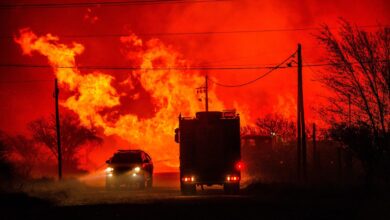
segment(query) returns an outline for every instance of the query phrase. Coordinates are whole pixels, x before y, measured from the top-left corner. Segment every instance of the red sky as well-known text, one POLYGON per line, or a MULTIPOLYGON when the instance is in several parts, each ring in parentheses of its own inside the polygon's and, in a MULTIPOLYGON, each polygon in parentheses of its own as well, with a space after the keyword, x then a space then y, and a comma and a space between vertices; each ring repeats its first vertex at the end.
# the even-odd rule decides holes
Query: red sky
MULTIPOLYGON (((14 42, 12 37, 18 35, 20 28, 29 28, 39 36, 50 33, 59 37, 61 43, 69 45, 74 41, 85 46, 84 52, 75 58, 77 65, 96 66, 120 66, 129 65, 126 55, 127 51, 118 37, 69 37, 69 35, 102 35, 134 33, 144 41, 154 38, 160 39, 162 43, 172 48, 193 65, 214 66, 257 66, 274 65, 280 62, 296 50, 297 43, 302 43, 304 63, 321 63, 326 56, 314 36, 316 30, 294 31, 271 31, 250 33, 165 35, 158 34, 144 35, 142 33, 201 32, 219 32, 241 30, 259 30, 294 29, 318 27, 323 23, 336 28, 340 17, 360 26, 381 24, 387 26, 390 22, 390 2, 383 0, 341 1, 343 0, 317 1, 302 0, 292 1, 255 1, 232 1, 193 3, 114 6, 98 6, 71 8, 24 8, 0 9, 0 49, 1 64, 31 64, 48 65, 47 58, 37 53, 27 56, 23 55, 20 46, 14 42)), ((12 133, 25 132, 26 124, 32 120, 53 113, 54 105, 52 96, 53 86, 52 81, 32 82, 28 80, 50 80, 54 78, 53 70, 46 68, 41 69, 31 68, 9 68, 0 67, 0 129, 12 133)), ((245 110, 245 117, 250 121, 266 113, 277 112, 288 115, 295 115, 294 111, 296 92, 296 69, 282 69, 276 71, 267 77, 251 85, 240 88, 215 88, 218 99, 222 101, 226 108, 232 108, 236 105, 245 110)), ((304 68, 304 91, 306 112, 310 120, 318 120, 315 109, 318 104, 323 103, 319 95, 327 94, 323 88, 314 81, 314 72, 326 70, 315 68, 304 68)), ((209 75, 222 83, 240 83, 255 78, 267 70, 208 70, 209 75)), ((152 105, 146 101, 129 103, 125 100, 122 104, 122 109, 136 113, 141 117, 150 117, 152 105)), ((101 70, 106 74, 113 75, 118 79, 125 80, 128 70, 101 70)), ((47 0, 27 1, 11 1, 3 0, 0 4, 35 3, 49 2, 47 0)), ((113 150, 105 145, 104 157, 113 150)), ((125 144, 121 139, 115 139, 119 144, 125 144)))

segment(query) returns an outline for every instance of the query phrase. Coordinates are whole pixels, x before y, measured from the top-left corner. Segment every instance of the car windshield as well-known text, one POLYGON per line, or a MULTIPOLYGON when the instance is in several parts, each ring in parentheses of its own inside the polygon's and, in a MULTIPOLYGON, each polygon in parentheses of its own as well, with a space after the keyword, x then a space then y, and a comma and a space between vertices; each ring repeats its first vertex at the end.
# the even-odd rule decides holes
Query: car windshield
POLYGON ((142 156, 138 153, 121 153, 119 154, 115 154, 111 162, 114 163, 140 163, 142 162, 141 157, 142 156))

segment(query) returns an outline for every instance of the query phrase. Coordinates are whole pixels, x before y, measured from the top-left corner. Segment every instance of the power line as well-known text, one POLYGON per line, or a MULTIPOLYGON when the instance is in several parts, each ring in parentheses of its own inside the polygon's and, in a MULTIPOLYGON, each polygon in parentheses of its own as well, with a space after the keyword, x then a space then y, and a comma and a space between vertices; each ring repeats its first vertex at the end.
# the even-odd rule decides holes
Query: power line
MULTIPOLYGON (((212 66, 198 66, 182 67, 178 66, 168 67, 162 67, 146 68, 130 66, 54 66, 48 65, 26 64, 0 64, 0 68, 46 68, 69 69, 79 69, 94 70, 98 69, 103 70, 142 70, 146 71, 167 70, 179 70, 183 71, 188 70, 254 70, 267 69, 274 70, 275 68, 280 69, 293 68, 297 67, 292 65, 285 66, 281 66, 283 63, 273 66, 212 66)), ((337 65, 337 63, 309 63, 302 66, 303 67, 315 67, 332 66, 337 65)), ((387 60, 376 60, 372 61, 366 61, 361 63, 373 63, 390 62, 387 60)), ((353 65, 360 64, 359 62, 350 62, 347 64, 353 65)), ((292 57, 290 56, 287 60, 292 57)))
POLYGON ((14 80, 0 81, 1 84, 7 84, 22 83, 39 83, 48 82, 52 82, 52 80, 47 80, 41 79, 43 80, 36 79, 38 80, 14 80))
POLYGON ((48 3, 14 4, 0 4, 0 9, 5 9, 26 8, 30 9, 37 8, 72 8, 85 7, 100 6, 98 7, 105 6, 120 6, 143 5, 167 4, 173 4, 196 3, 219 2, 226 2, 232 0, 134 0, 130 1, 111 1, 113 2, 107 1, 85 2, 63 3, 60 2, 48 3))
MULTIPOLYGON (((295 52, 282 62, 275 66, 242 67, 237 68, 221 67, 194 67, 184 68, 180 67, 162 68, 156 68, 124 67, 87 67, 89 68, 98 69, 105 68, 103 69, 118 70, 118 69, 125 70, 250 70, 269 69, 269 71, 265 73, 254 79, 244 83, 232 85, 224 84, 208 79, 213 83, 219 86, 226 87, 238 87, 247 85, 255 82, 263 78, 272 72, 277 69, 282 69, 295 68, 297 67, 292 65, 282 66, 285 63, 297 53, 295 52)), ((4 84, 23 83, 39 83, 52 82, 52 79, 37 79, 35 80, 16 80, 0 81, 0 84, 4 84)), ((40 65, 18 64, 8 65, 0 64, 0 68, 8 67, 27 68, 53 68, 48 65, 40 65)), ((336 65, 333 63, 319 63, 315 64, 305 64, 301 67, 308 67, 314 73, 311 67, 318 67, 331 66, 336 65)), ((367 61, 362 63, 383 62, 390 62, 387 60, 380 60, 376 61, 367 61)), ((82 69, 88 66, 80 67, 72 66, 74 67, 57 67, 60 68, 80 68, 82 69)), ((360 64, 359 62, 350 62, 351 65, 360 64)))
MULTIPOLYGON (((291 64, 284 67, 280 66, 283 65, 285 63, 297 53, 298 52, 294 52, 293 54, 289 56, 289 57, 279 64, 273 67, 267 72, 252 80, 248 81, 244 83, 238 84, 224 84, 217 82, 214 81, 210 79, 209 80, 215 84, 222 87, 240 87, 245 86, 249 84, 253 83, 265 77, 274 71, 274 70, 284 68, 296 68, 296 66, 292 66, 291 64)), ((321 64, 311 64, 301 65, 301 67, 308 67, 312 72, 314 71, 310 68, 313 67, 331 66, 336 65, 333 63, 325 63, 321 64)), ((384 62, 388 62, 388 60, 379 60, 377 61, 367 61, 362 63, 384 62)), ((348 64, 352 65, 357 64, 361 64, 358 62, 351 62, 348 64)))
POLYGON ((245 86, 249 84, 251 84, 265 77, 275 70, 279 68, 280 67, 289 60, 293 57, 295 56, 296 52, 295 52, 292 54, 284 60, 279 64, 274 67, 267 72, 252 80, 248 81, 244 83, 238 84, 224 84, 217 82, 214 81, 210 79, 210 81, 219 86, 224 87, 240 87, 245 86))
MULTIPOLYGON (((259 29, 237 30, 215 31, 211 31, 189 32, 142 32, 136 34, 139 36, 159 36, 192 35, 200 35, 198 36, 207 35, 215 35, 238 34, 251 34, 258 33, 281 32, 290 32, 309 31, 320 30, 323 28, 317 27, 307 27, 305 28, 281 28, 259 29)), ((56 34, 62 38, 109 38, 126 37, 130 34, 121 33, 109 33, 105 34, 56 34)), ((363 25, 361 26, 357 26, 357 28, 371 28, 388 27, 388 25, 363 25)), ((0 36, 0 38, 6 38, 13 39, 15 36, 0 36)), ((337 29, 337 27, 331 27, 328 29, 337 29)))
POLYGON ((183 70, 181 71, 190 70, 250 70, 267 69, 271 69, 275 67, 267 66, 246 66, 238 67, 240 66, 235 67, 225 66, 203 66, 181 67, 161 67, 147 68, 128 66, 54 66, 46 65, 24 64, 0 64, 0 68, 47 68, 70 69, 75 69, 73 68, 82 69, 93 70, 97 69, 104 70, 143 70, 147 71, 152 70, 183 70))
POLYGON ((318 67, 329 66, 333 66, 343 64, 355 65, 357 64, 378 63, 385 63, 390 61, 388 60, 374 60, 372 61, 367 61, 355 62, 339 63, 315 63, 302 65, 302 67, 318 67))

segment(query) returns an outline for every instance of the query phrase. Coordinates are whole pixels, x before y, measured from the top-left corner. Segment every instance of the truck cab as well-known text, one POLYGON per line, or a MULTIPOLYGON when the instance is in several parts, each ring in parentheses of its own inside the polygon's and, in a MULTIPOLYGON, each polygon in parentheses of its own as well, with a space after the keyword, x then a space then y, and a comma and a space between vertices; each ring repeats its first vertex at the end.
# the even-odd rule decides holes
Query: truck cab
POLYGON ((225 192, 230 193, 236 193, 239 191, 242 165, 240 147, 240 116, 233 111, 218 112, 218 111, 208 112, 197 112, 195 117, 185 117, 179 116, 179 128, 176 129, 175 140, 180 146, 180 180, 181 192, 184 194, 191 194, 196 192, 196 186, 200 186, 223 185, 225 192))

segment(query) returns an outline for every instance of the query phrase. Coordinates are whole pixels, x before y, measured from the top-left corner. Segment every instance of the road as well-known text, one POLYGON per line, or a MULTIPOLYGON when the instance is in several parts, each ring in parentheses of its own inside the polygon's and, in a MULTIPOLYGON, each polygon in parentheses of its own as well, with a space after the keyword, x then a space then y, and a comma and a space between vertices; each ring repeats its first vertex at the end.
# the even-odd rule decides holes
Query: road
POLYGON ((66 219, 70 220, 77 219, 333 219, 390 219, 389 211, 390 207, 388 194, 373 194, 367 195, 357 190, 340 190, 336 193, 334 189, 318 190, 309 189, 277 188, 274 184, 257 186, 253 189, 246 188, 238 195, 225 195, 220 187, 207 188, 203 191, 199 190, 196 196, 184 196, 180 194, 176 175, 163 175, 155 177, 155 187, 151 190, 145 191, 133 189, 123 189, 112 191, 106 191, 101 185, 87 186, 83 184, 71 182, 42 187, 36 186, 30 189, 29 194, 13 195, 8 195, 0 200, 2 204, 0 208, 1 219, 66 219))
POLYGON ((172 201, 184 202, 191 201, 201 202, 208 200, 235 200, 238 202, 249 198, 251 196, 245 195, 225 195, 221 186, 204 187, 203 191, 199 186, 196 195, 189 196, 185 196, 180 193, 179 184, 179 173, 156 173, 154 176, 154 185, 152 189, 146 190, 141 190, 134 188, 122 188, 114 190, 106 190, 104 186, 104 181, 94 179, 94 181, 88 181, 84 182, 90 187, 84 187, 74 186, 71 184, 63 189, 66 195, 60 196, 60 199, 53 198, 58 205, 65 206, 92 205, 101 204, 147 204, 162 203, 172 201))

